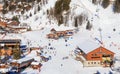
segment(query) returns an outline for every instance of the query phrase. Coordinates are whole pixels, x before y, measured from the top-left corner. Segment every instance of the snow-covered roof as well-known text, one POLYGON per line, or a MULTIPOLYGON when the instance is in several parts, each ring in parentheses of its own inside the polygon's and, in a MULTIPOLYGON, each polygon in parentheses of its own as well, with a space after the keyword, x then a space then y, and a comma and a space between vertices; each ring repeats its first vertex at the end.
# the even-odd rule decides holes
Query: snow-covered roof
POLYGON ((18 43, 16 42, 20 43, 21 41, 21 39, 2 39, 1 38, 0 43, 18 43))
POLYGON ((30 57, 25 57, 16 61, 18 62, 16 63, 21 63, 25 61, 27 61, 34 58, 30 57))
POLYGON ((74 27, 67 27, 62 24, 63 25, 59 25, 61 26, 55 28, 56 31, 62 31, 75 29, 74 27))
POLYGON ((7 68, 1 68, 0 71, 1 73, 5 73, 9 71, 9 69, 7 68))
POLYGON ((98 42, 97 42, 93 40, 86 40, 80 44, 79 45, 78 47, 86 53, 87 53, 94 50, 95 49, 101 46, 100 45, 98 42))
POLYGON ((17 62, 17 60, 13 60, 10 62, 17 62))
POLYGON ((37 62, 32 62, 31 65, 39 65, 41 63, 37 62))

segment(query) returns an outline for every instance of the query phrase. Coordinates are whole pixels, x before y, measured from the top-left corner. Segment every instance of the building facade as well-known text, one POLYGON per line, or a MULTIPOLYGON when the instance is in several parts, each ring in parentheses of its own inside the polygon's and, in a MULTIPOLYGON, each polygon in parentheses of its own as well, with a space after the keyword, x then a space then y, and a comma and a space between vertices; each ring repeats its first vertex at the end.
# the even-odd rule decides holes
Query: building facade
POLYGON ((79 57, 80 58, 80 62, 81 60, 85 67, 86 66, 92 66, 90 67, 95 66, 106 66, 104 67, 109 66, 111 66, 111 62, 113 62, 114 55, 115 53, 111 51, 108 49, 107 49, 99 44, 96 43, 96 44, 90 42, 86 42, 86 43, 87 44, 83 43, 85 45, 81 45, 76 49, 80 51, 78 52, 79 54, 77 58, 79 57), (83 60, 84 57, 85 60, 83 60))
POLYGON ((10 56, 11 54, 12 56, 12 51, 16 49, 20 50, 20 46, 21 40, 19 39, 4 39, 0 40, 0 50, 1 54, 0 55, 6 55, 6 54, 10 56))

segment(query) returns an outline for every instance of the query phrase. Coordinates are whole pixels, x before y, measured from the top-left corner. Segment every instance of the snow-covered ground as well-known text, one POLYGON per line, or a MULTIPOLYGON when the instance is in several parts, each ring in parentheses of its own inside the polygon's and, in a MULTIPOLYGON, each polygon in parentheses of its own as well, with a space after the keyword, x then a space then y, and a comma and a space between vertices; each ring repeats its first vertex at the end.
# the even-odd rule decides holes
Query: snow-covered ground
MULTIPOLYGON (((33 70, 28 68, 21 73, 23 74, 27 73, 28 74, 82 74, 92 74, 98 71, 102 74, 107 74, 112 71, 111 70, 110 68, 96 67, 83 67, 82 63, 80 61, 76 61, 74 58, 74 56, 73 52, 77 46, 87 40, 92 40, 97 41, 93 38, 98 37, 99 39, 99 34, 95 34, 94 32, 81 29, 80 29, 78 33, 75 33, 72 37, 65 39, 62 38, 57 40, 47 39, 46 37, 46 33, 47 35, 50 31, 50 27, 49 29, 48 27, 41 30, 32 31, 20 34, 8 34, 3 38, 19 38, 25 41, 22 42, 25 43, 30 42, 29 46, 32 47, 37 47, 42 46, 40 47, 45 47, 43 51, 43 55, 47 57, 50 56, 53 58, 47 62, 41 63, 44 65, 41 67, 41 71, 39 73, 39 70, 33 70), (63 59, 64 57, 68 57, 68 59, 63 59), (49 49, 51 47, 54 49, 49 49), (65 41, 66 40, 68 41, 65 41)), ((120 52, 112 43, 112 47, 109 46, 110 42, 107 41, 112 41, 111 39, 106 36, 108 35, 104 35, 103 40, 105 37, 105 45, 108 45, 110 50, 114 51, 114 52, 119 54, 120 52)), ((37 60, 41 60, 40 59, 36 54, 36 51, 32 51, 31 53, 26 56, 30 57, 37 58, 37 60)), ((119 36, 119 34, 116 34, 116 36, 119 36)), ((114 41, 118 41, 117 39, 114 41)), ((117 56, 119 56, 118 54, 117 56)))
MULTIPOLYGON (((54 19, 50 20, 48 19, 46 14, 46 10, 52 7, 54 7, 56 0, 49 0, 48 4, 44 5, 40 11, 36 14, 29 18, 30 19, 25 20, 21 17, 20 21, 24 23, 24 22, 28 23, 31 27, 33 31, 31 31, 19 34, 12 34, 0 35, 0 38, 3 39, 15 38, 19 38, 22 40, 22 44, 26 44, 30 47, 45 47, 43 54, 44 55, 47 57, 52 55, 52 59, 47 62, 41 63, 44 65, 41 67, 41 71, 39 73, 39 70, 35 70, 28 68, 21 73, 24 74, 93 74, 98 71, 99 72, 102 74, 108 74, 111 72, 112 72, 110 68, 96 67, 83 67, 82 63, 79 61, 74 60, 74 57, 73 52, 77 46, 87 40, 92 40, 96 41, 101 40, 100 35, 100 33, 98 29, 101 28, 102 40, 105 47, 110 50, 114 52, 115 52, 115 56, 117 56, 117 58, 120 58, 120 31, 119 26, 120 28, 119 22, 120 24, 119 18, 120 20, 120 14, 114 14, 112 11, 112 5, 108 5, 110 6, 106 9, 104 9, 99 5, 95 5, 90 2, 88 1, 90 0, 71 0, 70 6, 73 13, 74 13, 77 15, 84 13, 88 14, 89 18, 89 19, 93 25, 93 28, 89 31, 85 29, 85 23, 81 26, 79 28, 79 32, 75 34, 71 37, 66 39, 68 41, 66 42, 63 38, 56 40, 47 39, 46 36, 46 34, 50 33, 50 29, 53 28, 54 28, 57 30, 73 29, 75 27, 71 27, 72 24, 73 23, 69 23, 70 25, 69 24, 70 27, 64 27, 63 25, 59 26, 56 25, 58 25, 54 19), (64 57, 68 57, 68 59, 63 59, 64 57), (51 47, 55 49, 48 49, 51 47), (39 18, 36 20, 34 19, 39 18), (115 29, 115 31, 112 30, 115 29), (97 38, 98 40, 95 39, 97 38), (97 13, 96 11, 97 9, 97 13), (51 24, 50 22, 51 20, 51 24)), ((28 56, 36 58, 39 60, 40 59, 36 54, 35 55, 36 51, 32 51, 28 56)), ((24 13, 26 14, 29 14, 30 12, 34 13, 34 8, 28 12, 24 13)), ((117 62, 117 67, 120 63, 120 62, 117 62)), ((118 73, 114 72, 112 73, 116 74, 120 74, 118 73)), ((9 15, 5 15, 8 16, 9 18, 9 15)))

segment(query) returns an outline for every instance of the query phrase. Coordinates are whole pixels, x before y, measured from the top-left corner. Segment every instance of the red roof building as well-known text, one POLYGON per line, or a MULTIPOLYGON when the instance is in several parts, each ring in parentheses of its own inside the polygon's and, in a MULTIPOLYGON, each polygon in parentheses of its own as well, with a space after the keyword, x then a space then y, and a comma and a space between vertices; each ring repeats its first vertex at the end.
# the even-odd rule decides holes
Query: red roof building
POLYGON ((113 58, 115 53, 111 51, 109 50, 111 49, 108 49, 102 46, 98 43, 94 41, 86 40, 88 41, 83 42, 78 48, 78 50, 81 52, 79 53, 84 59, 85 57, 85 60, 84 65, 87 66, 110 66, 110 62, 111 62, 113 58))

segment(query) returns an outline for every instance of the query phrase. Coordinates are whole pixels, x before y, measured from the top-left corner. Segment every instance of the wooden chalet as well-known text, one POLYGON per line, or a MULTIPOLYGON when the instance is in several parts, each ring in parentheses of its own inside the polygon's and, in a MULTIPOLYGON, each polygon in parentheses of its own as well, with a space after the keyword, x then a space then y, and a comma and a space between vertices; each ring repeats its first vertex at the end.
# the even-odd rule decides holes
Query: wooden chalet
POLYGON ((20 45, 21 41, 20 39, 4 39, 0 40, 0 49, 1 55, 7 55, 5 54, 12 55, 12 50, 17 49, 15 48, 20 49, 20 45))
POLYGON ((56 34, 58 37, 64 37, 66 35, 66 31, 57 31, 56 34))
POLYGON ((0 64, 0 69, 3 68, 7 68, 9 66, 6 64, 0 64))
POLYGON ((51 30, 51 33, 55 34, 56 32, 56 31, 53 27, 51 30))
POLYGON ((31 65, 31 64, 34 60, 34 58, 30 57, 26 57, 16 60, 12 60, 10 64, 12 68, 15 67, 16 68, 19 73, 23 67, 24 68, 25 68, 31 65))
POLYGON ((22 9, 18 8, 14 11, 17 13, 21 12, 22 11, 24 10, 22 9))
POLYGON ((12 22, 8 23, 9 25, 14 26, 19 26, 19 22, 15 21, 10 21, 12 22))
POLYGON ((59 39, 61 37, 68 37, 73 35, 74 34, 73 30, 69 30, 61 31, 56 31, 53 27, 51 30, 51 33, 47 34, 47 38, 54 39, 59 39))
MULTIPOLYGON (((80 50, 79 55, 86 59, 84 61, 84 62, 83 62, 84 66, 110 66, 110 62, 111 63, 115 53, 106 48, 102 46, 98 43, 93 41, 88 40, 84 42, 78 47, 79 52, 80 50)), ((81 57, 80 57, 82 61, 83 61, 82 59, 81 57)))
POLYGON ((12 26, 10 25, 6 27, 10 28, 9 29, 15 33, 22 33, 27 31, 27 28, 18 26, 12 26))
POLYGON ((5 22, 0 21, 0 27, 4 27, 3 28, 7 27, 8 24, 5 22))
POLYGON ((50 33, 52 34, 47 34, 47 38, 54 39, 58 39, 59 37, 55 34, 54 34, 50 33))
POLYGON ((9 65, 7 64, 0 64, 0 74, 8 74, 9 69, 9 65))
POLYGON ((73 30, 66 30, 66 36, 71 36, 75 33, 74 32, 73 30))

